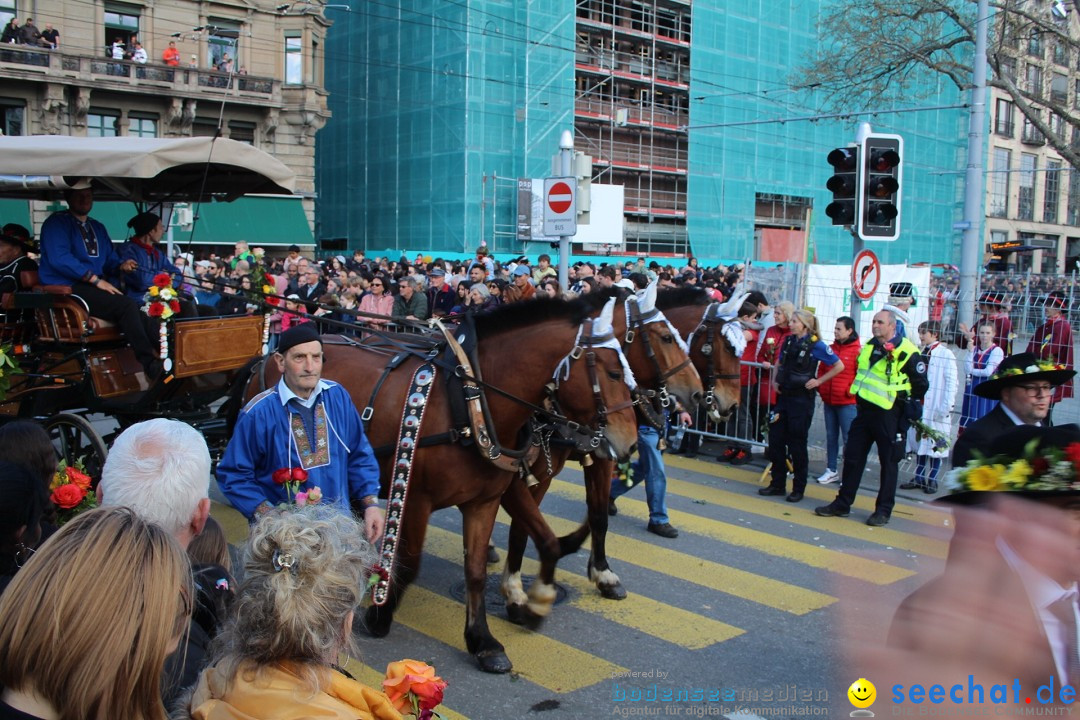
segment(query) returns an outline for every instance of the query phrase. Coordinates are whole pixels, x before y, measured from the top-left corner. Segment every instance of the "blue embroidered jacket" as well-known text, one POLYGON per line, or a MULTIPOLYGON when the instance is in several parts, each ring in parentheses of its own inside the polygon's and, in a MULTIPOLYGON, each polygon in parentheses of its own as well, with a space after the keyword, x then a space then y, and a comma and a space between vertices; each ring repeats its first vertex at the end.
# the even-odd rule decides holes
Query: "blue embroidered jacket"
POLYGON ((109 277, 116 273, 121 262, 104 225, 92 218, 88 218, 88 224, 93 230, 97 242, 96 255, 89 254, 77 222, 70 212, 62 211, 53 214, 43 223, 40 235, 41 241, 41 259, 39 273, 41 283, 71 286, 74 282, 87 280, 93 275, 109 277))
MULTIPOLYGON (((263 500, 275 505, 288 501, 285 488, 273 482, 272 475, 277 469, 302 466, 291 425, 292 416, 299 414, 282 403, 280 384, 251 399, 241 412, 236 427, 215 475, 220 488, 235 509, 250 519, 263 500)), ((336 503, 348 510, 348 500, 377 494, 379 489, 379 468, 371 446, 364 433, 361 419, 347 391, 336 383, 323 380, 320 401, 325 409, 327 442, 330 461, 326 466, 308 468, 309 478, 302 491, 317 486, 323 493, 323 504, 336 503)))

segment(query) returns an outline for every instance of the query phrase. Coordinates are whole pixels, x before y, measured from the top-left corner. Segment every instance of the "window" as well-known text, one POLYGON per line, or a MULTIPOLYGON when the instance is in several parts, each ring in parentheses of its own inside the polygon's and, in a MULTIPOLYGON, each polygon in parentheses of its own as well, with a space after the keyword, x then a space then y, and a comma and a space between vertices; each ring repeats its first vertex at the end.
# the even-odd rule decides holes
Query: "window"
POLYGON ((118 135, 118 131, 119 113, 113 111, 91 110, 87 116, 87 137, 114 137, 118 135))
POLYGON ((217 120, 212 118, 206 118, 196 117, 192 126, 192 137, 213 137, 217 135, 217 120))
POLYGON ((1066 213, 1066 223, 1073 226, 1080 226, 1080 170, 1069 170, 1069 180, 1067 196, 1066 213))
POLYGON ((1011 57, 1005 57, 1000 59, 1000 72, 1002 76, 1006 77, 1014 83, 1017 81, 1017 62, 1015 58, 1011 57))
POLYGON ((1042 34, 1038 32, 1032 32, 1028 38, 1028 55, 1039 58, 1044 58, 1044 46, 1042 34))
POLYGON ((1051 111, 1050 116, 1050 131, 1059 139, 1065 139, 1066 137, 1064 118, 1060 115, 1051 111))
POLYGON ((1060 190, 1060 177, 1062 162, 1058 160, 1048 160, 1045 177, 1043 215, 1043 223, 1058 223, 1058 210, 1060 190))
POLYGON ((1042 68, 1036 65, 1028 64, 1026 71, 1027 89, 1030 94, 1035 97, 1041 97, 1043 93, 1043 83, 1042 68))
POLYGON ((118 39, 129 48, 139 33, 139 29, 141 8, 137 5, 131 5, 119 2, 105 2, 104 27, 102 39, 106 54, 111 57, 109 50, 114 42, 118 39))
POLYGON ((0 21, 3 25, 7 25, 11 19, 16 17, 16 7, 15 0, 0 0, 0 21))
POLYGON ((1055 63, 1066 67, 1069 65, 1070 53, 1069 46, 1063 42, 1059 41, 1054 44, 1053 59, 1055 63))
POLYGON ((242 121, 229 121, 229 138, 233 140, 246 143, 251 145, 255 145, 255 123, 242 121))
POLYGON ((303 58, 302 37, 285 37, 285 84, 295 85, 303 84, 303 58))
POLYGON ((134 137, 143 137, 152 138, 157 137, 157 120, 156 116, 136 114, 130 112, 128 135, 134 137))
MULTIPOLYGON (((1040 145, 1046 141, 1043 135, 1029 118, 1025 116, 1021 136, 1021 141, 1028 144, 1040 145)), ((1039 110, 1032 110, 1033 114, 1038 114, 1039 110)))
POLYGON ((210 35, 207 40, 208 60, 208 66, 225 72, 236 72, 239 68, 238 60, 239 46, 238 42, 241 28, 241 24, 235 21, 210 17, 208 27, 212 28, 210 35), (228 61, 232 61, 231 66, 227 65, 228 61))
POLYGON ((1008 231, 992 230, 990 233, 990 241, 991 245, 1004 243, 1008 241, 1008 231))
POLYGON ((991 196, 989 206, 989 214, 994 217, 1006 217, 1008 210, 1008 200, 1011 157, 1011 150, 1003 148, 994 148, 993 155, 993 172, 990 179, 991 196))
POLYGON ((1017 217, 1021 220, 1034 220, 1035 180, 1037 165, 1037 159, 1035 155, 1021 152, 1019 180, 1019 200, 1017 217))
POLYGON ((1063 74, 1053 72, 1051 80, 1051 86, 1050 93, 1052 101, 1062 104, 1067 103, 1068 83, 1068 78, 1063 74))
POLYGON ((16 136, 24 134, 25 124, 25 102, 18 100, 0 98, 0 131, 7 136, 16 136))
POLYGON ((995 133, 1005 137, 1013 137, 1014 131, 1014 106, 1012 102, 1002 99, 996 99, 995 133))

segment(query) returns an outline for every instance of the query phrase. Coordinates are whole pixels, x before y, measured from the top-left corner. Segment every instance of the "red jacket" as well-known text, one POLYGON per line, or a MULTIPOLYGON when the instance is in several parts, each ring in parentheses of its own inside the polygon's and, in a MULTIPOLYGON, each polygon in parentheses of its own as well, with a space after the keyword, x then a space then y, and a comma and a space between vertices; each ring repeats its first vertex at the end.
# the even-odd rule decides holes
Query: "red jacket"
MULTIPOLYGON (((757 351, 757 347, 761 330, 748 329, 753 338, 748 340, 742 355, 744 361, 752 362, 756 361, 757 351)), ((745 364, 741 364, 740 373, 740 382, 741 386, 749 386, 757 382, 758 369, 748 366, 745 364)))
MULTIPOLYGON (((857 337, 850 342, 841 344, 835 341, 829 346, 844 365, 844 370, 818 387, 822 399, 825 404, 836 406, 855 404, 855 397, 848 392, 855 378, 858 356, 861 349, 861 343, 857 337)), ((818 378, 831 369, 822 363, 819 367, 818 378)))
POLYGON ((770 370, 760 369, 761 377, 759 385, 758 401, 759 405, 776 405, 777 397, 774 381, 775 377, 775 366, 779 359, 779 351, 785 337, 790 334, 790 327, 781 327, 774 325, 765 331, 764 337, 759 338, 759 344, 757 356, 757 362, 768 362, 774 367, 770 370))

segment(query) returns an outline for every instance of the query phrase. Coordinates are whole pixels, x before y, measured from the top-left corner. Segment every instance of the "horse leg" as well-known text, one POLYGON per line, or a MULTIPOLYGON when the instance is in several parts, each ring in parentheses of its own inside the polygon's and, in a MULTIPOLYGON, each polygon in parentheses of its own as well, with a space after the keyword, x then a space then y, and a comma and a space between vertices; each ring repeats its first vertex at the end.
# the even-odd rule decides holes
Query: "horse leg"
POLYGON ((486 620, 485 594, 487 575, 487 549, 499 504, 498 498, 489 500, 471 502, 460 507, 463 515, 463 539, 465 548, 466 606, 465 642, 468 652, 474 656, 483 671, 491 673, 507 673, 512 667, 503 647, 492 635, 486 620))
MULTIPOLYGON (((511 621, 536 629, 550 613, 556 594, 554 579, 555 566, 560 556, 560 542, 543 518, 533 495, 529 493, 523 480, 515 478, 500 501, 511 516, 532 539, 540 557, 540 570, 527 595, 520 593, 520 575, 504 576, 504 587, 508 586, 507 577, 516 579, 515 603, 511 604, 512 597, 507 596, 507 614, 511 621)), ((520 545, 522 551, 524 546, 523 540, 520 545)))
POLYGON ((431 508, 419 497, 409 499, 400 527, 398 549, 386 603, 380 606, 371 604, 365 612, 364 623, 369 634, 378 638, 384 637, 389 633, 393 620, 393 615, 405 590, 415 579, 418 575, 422 550, 431 508))
POLYGON ((604 460, 597 458, 592 464, 583 468, 585 480, 588 514, 588 523, 592 536, 592 546, 588 566, 589 578, 597 587, 603 597, 618 600, 625 599, 627 594, 618 577, 610 568, 606 556, 605 544, 609 518, 607 510, 610 496, 610 485, 615 466, 614 460, 604 460))

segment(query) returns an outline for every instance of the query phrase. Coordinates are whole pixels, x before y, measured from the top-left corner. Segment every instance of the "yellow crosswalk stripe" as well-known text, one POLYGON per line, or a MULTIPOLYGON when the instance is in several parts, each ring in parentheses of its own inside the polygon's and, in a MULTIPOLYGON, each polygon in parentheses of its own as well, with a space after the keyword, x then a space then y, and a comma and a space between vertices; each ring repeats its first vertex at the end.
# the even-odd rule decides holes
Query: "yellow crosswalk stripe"
MULTIPOLYGON (((621 602, 604 599, 591 582, 580 576, 561 572, 557 577, 558 582, 577 591, 568 605, 584 611, 600 615, 616 623, 633 628, 650 635, 689 649, 700 649, 744 634, 744 630, 722 622, 633 593, 621 602)), ((424 551, 458 565, 462 564, 461 539, 459 534, 429 525, 424 551)), ((523 560, 522 573, 536 575, 540 563, 526 556, 523 560)))
MULTIPOLYGON (((914 575, 912 571, 857 556, 788 539, 769 533, 701 517, 694 514, 669 509, 669 515, 676 526, 685 531, 706 536, 729 544, 752 549, 879 585, 890 584, 914 575)), ((549 491, 584 503, 585 491, 583 487, 559 480, 554 480, 549 491)), ((631 517, 647 521, 648 511, 646 502, 623 498, 619 500, 620 511, 631 517)))
MULTIPOLYGON (((369 687, 381 689, 385 673, 377 670, 352 658, 344 667, 356 680, 369 687)), ((468 720, 467 717, 447 708, 442 704, 434 709, 444 720, 468 720)), ((447 691, 452 694, 452 690, 448 687, 447 691)), ((435 672, 439 672, 438 667, 435 672)))
MULTIPOLYGON (((760 470, 748 470, 725 463, 720 463, 665 454, 664 459, 666 465, 694 472, 703 473, 759 487, 762 474, 760 470)), ((897 505, 893 515, 936 527, 951 528, 951 512, 946 509, 924 504, 906 504, 897 505)), ((839 484, 823 486, 813 482, 812 477, 805 491, 806 497, 826 503, 835 499, 839 484)), ((859 494, 853 507, 871 513, 874 509, 874 497, 859 494)), ((580 470, 580 465, 575 463, 567 463, 568 467, 573 465, 580 470)), ((703 486, 692 484, 695 489, 703 486)), ((669 486, 672 481, 669 477, 669 486)))
MULTIPOLYGON (((625 668, 566 644, 529 630, 489 614, 487 620, 492 633, 505 647, 516 673, 532 682, 553 692, 566 693, 594 684, 619 672, 628 672, 625 668)), ((449 646, 465 651, 463 633, 465 613, 463 605, 414 584, 408 590, 394 617, 400 623, 449 646)))
MULTIPOLYGON (((834 603, 837 598, 760 575, 609 532, 606 541, 606 550, 609 558, 647 569, 665 576, 691 583, 796 615, 803 615, 834 603)), ((565 535, 576 529, 579 524, 545 513, 545 519, 556 534, 565 535)), ((499 522, 510 524, 510 517, 500 508, 499 522)), ((566 574, 559 574, 560 581, 566 574)))

